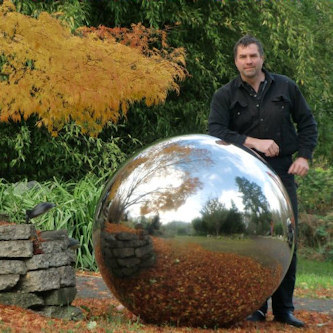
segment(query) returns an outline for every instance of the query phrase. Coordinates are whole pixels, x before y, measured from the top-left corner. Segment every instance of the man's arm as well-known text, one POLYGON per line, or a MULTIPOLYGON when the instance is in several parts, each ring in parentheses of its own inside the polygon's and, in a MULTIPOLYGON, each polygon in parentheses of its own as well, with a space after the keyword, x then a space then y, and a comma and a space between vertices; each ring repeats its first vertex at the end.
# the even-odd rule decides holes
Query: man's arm
POLYGON ((309 168, 309 164, 308 160, 312 158, 312 153, 317 143, 318 132, 317 128, 317 124, 309 107, 305 99, 299 89, 295 83, 294 88, 294 108, 292 114, 293 121, 297 123, 297 132, 299 144, 298 156, 289 168, 288 173, 301 176, 305 176, 308 172, 309 168))
POLYGON ((318 132, 317 125, 309 106, 306 101, 298 87, 295 82, 291 89, 291 95, 293 96, 294 102, 292 113, 292 120, 296 123, 297 127, 297 133, 299 146, 298 153, 298 157, 302 157, 307 160, 311 159, 313 151, 317 143, 318 132))
POLYGON ((230 103, 228 99, 228 95, 226 91, 220 88, 214 95, 212 99, 211 105, 211 109, 208 122, 209 128, 209 134, 213 136, 217 137, 227 142, 236 144, 240 145, 244 145, 249 148, 253 148, 259 152, 264 153, 268 157, 273 157, 279 155, 279 148, 274 140, 264 139, 259 139, 240 134, 235 131, 229 130, 230 116, 230 103))
POLYGON ((217 137, 227 142, 240 145, 244 144, 246 137, 245 135, 240 134, 235 131, 230 130, 230 103, 227 92, 222 88, 216 91, 212 99, 211 104, 210 114, 208 120, 208 130, 210 135, 217 137))
POLYGON ((279 153, 279 147, 275 142, 274 140, 268 139, 259 139, 251 137, 246 137, 246 139, 244 143, 245 146, 249 148, 253 148, 258 151, 265 154, 265 156, 269 157, 273 157, 278 155, 279 153))
POLYGON ((288 172, 288 173, 301 176, 305 176, 308 172, 309 168, 309 164, 307 159, 302 157, 298 157, 292 164, 289 169, 288 172))

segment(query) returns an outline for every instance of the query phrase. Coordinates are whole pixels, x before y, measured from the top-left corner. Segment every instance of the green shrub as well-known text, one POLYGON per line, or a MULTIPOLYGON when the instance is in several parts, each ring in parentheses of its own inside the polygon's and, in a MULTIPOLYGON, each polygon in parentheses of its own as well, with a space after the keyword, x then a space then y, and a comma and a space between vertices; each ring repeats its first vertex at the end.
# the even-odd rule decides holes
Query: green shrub
POLYGON ((55 13, 59 16, 60 15, 61 20, 65 22, 73 30, 78 27, 84 25, 90 25, 90 19, 91 3, 90 1, 70 0, 47 1, 25 0, 12 0, 16 7, 17 11, 30 16, 34 17, 38 17, 42 11, 46 11, 50 13, 55 13))
POLYGON ((298 192, 299 210, 308 213, 313 214, 313 213, 325 215, 327 213, 332 210, 333 204, 333 167, 315 167, 310 169, 308 174, 305 178, 298 177, 297 182, 299 186, 298 188, 298 192))
POLYGON ((10 123, 0 123, 0 149, 1 153, 0 166, 0 178, 3 178, 10 182, 20 181, 24 179, 43 181, 52 179, 54 177, 63 181, 72 180, 79 180, 87 174, 91 172, 100 177, 106 174, 111 174, 116 171, 126 158, 125 148, 139 145, 138 141, 133 139, 129 135, 122 137, 118 136, 118 132, 119 126, 111 125, 105 129, 101 136, 96 138, 81 134, 78 126, 71 124, 66 125, 57 137, 53 137, 44 129, 36 129, 33 124, 34 121, 31 118, 28 122, 20 124, 10 123))
MULTIPOLYGON (((316 258, 321 258, 324 260, 333 261, 333 211, 325 216, 314 215, 310 214, 301 213, 299 217, 299 223, 298 227, 299 241, 300 247, 306 248, 310 248, 315 250, 315 254, 316 258)), ((312 252, 311 256, 315 255, 312 252)))

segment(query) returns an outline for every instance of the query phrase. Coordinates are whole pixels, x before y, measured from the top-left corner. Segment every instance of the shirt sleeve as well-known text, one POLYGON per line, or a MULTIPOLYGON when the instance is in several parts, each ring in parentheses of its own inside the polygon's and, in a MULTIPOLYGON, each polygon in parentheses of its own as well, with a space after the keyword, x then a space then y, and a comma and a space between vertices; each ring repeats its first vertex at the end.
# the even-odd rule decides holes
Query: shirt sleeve
POLYGON ((227 142, 239 145, 243 145, 247 136, 238 133, 230 129, 230 103, 228 100, 227 91, 221 88, 214 93, 211 103, 210 113, 208 121, 208 129, 209 135, 219 138, 227 142))
POLYGON ((298 140, 299 147, 298 152, 298 156, 306 158, 311 159, 315 147, 317 143, 318 132, 317 128, 317 124, 314 118, 309 106, 306 101, 296 84, 295 83, 293 93, 295 97, 294 100, 294 106, 293 110, 292 115, 293 120, 296 124, 298 140))

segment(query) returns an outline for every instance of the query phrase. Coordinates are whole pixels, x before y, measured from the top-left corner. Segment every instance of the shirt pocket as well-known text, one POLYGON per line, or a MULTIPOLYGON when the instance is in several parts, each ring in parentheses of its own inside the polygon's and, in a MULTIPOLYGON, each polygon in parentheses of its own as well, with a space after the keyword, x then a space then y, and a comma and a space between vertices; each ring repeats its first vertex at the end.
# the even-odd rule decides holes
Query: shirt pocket
POLYGON ((290 118, 291 102, 291 100, 285 95, 278 95, 272 98, 272 100, 273 110, 271 110, 277 114, 273 115, 278 118, 279 117, 290 118))
POLYGON ((237 100, 232 103, 230 107, 231 115, 231 128, 232 130, 236 130, 240 132, 243 132, 244 128, 248 127, 251 124, 253 116, 252 116, 247 103, 243 101, 239 101, 237 100))

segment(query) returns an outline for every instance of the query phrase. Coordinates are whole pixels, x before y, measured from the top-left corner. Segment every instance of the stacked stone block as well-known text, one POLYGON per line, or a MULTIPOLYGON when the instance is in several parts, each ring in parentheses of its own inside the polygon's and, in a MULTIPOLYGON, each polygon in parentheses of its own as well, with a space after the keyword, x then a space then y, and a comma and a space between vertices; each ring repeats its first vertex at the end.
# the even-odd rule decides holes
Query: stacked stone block
POLYGON ((143 269, 151 268, 155 264, 156 258, 151 237, 142 231, 140 234, 125 232, 113 233, 111 234, 105 231, 102 231, 101 236, 101 246, 106 263, 115 276, 123 278, 130 277, 138 273, 143 269))
POLYGON ((28 308, 51 317, 74 319, 80 318, 82 315, 81 311, 70 305, 76 295, 76 281, 74 265, 76 255, 75 250, 70 247, 71 243, 66 230, 50 231, 40 232, 38 235, 34 226, 30 224, 10 224, 6 225, 0 225, 0 303, 8 305, 16 305, 24 308, 28 308))

